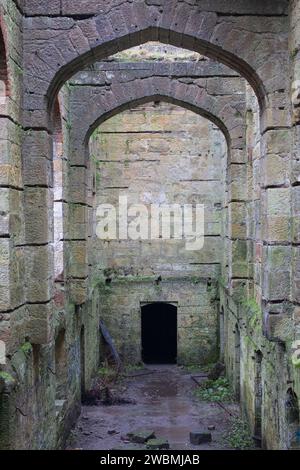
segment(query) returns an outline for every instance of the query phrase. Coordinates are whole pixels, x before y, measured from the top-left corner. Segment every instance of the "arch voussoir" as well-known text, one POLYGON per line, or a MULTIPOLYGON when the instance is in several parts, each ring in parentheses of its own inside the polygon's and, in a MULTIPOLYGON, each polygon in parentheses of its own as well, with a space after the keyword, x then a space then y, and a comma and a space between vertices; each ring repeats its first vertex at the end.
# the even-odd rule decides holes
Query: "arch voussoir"
MULTIPOLYGON (((30 76, 41 80, 35 92, 46 97, 52 103, 62 83, 68 79, 81 68, 116 52, 151 40, 155 40, 194 50, 230 66, 244 76, 254 88, 263 107, 268 95, 283 87, 282 77, 270 80, 269 68, 277 72, 271 64, 277 62, 273 54, 286 54, 287 43, 286 32, 286 23, 280 18, 258 17, 250 20, 246 17, 222 15, 217 8, 202 8, 171 0, 163 3, 148 4, 139 1, 130 3, 126 2, 116 5, 112 5, 108 12, 106 8, 91 18, 49 18, 43 23, 40 18, 25 19, 25 37, 26 71, 30 81, 25 80, 26 89, 33 88, 30 76), (264 65, 267 56, 269 65, 264 65), (271 47, 276 43, 276 51, 271 47), (45 31, 40 32, 43 25, 45 31)), ((286 62, 282 61, 281 67, 288 67, 286 62)), ((286 76, 282 72, 281 77, 286 76)))
POLYGON ((84 160, 84 148, 93 130, 108 117, 133 104, 159 99, 171 101, 201 114, 210 119, 223 130, 228 143, 230 139, 230 129, 239 129, 238 136, 234 135, 234 148, 243 146, 245 136, 243 118, 244 104, 241 96, 223 95, 217 96, 209 93, 205 80, 200 86, 196 83, 166 76, 151 76, 140 79, 133 79, 127 74, 128 82, 123 76, 121 84, 118 76, 112 80, 109 90, 91 86, 92 93, 86 93, 84 101, 81 96, 80 102, 74 95, 73 102, 78 104, 73 110, 72 137, 73 147, 77 149, 76 156, 76 164, 86 164, 84 160))

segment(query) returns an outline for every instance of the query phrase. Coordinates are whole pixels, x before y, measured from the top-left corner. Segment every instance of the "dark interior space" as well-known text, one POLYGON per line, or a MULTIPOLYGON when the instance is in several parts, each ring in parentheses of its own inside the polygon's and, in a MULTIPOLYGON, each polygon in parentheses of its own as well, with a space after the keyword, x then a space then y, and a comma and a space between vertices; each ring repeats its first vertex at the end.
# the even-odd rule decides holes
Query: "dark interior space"
POLYGON ((175 364, 177 361, 177 307, 166 303, 158 302, 142 306, 141 312, 142 320, 142 358, 145 363, 151 364, 175 364))

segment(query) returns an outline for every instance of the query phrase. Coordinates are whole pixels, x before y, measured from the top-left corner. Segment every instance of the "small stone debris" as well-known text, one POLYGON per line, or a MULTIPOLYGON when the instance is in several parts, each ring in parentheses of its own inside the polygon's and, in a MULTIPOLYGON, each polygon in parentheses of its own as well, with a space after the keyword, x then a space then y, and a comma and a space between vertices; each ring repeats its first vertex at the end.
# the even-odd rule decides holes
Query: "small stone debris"
POLYGON ((142 431, 135 432, 131 432, 127 434, 127 437, 131 442, 138 443, 142 444, 147 442, 151 439, 153 439, 155 438, 155 434, 153 431, 145 430, 140 430, 142 431))
POLYGON ((215 425, 209 425, 208 428, 209 431, 211 431, 215 430, 215 425))
POLYGON ((211 433, 197 432, 191 432, 190 435, 190 443, 194 445, 200 445, 206 443, 208 443, 212 441, 212 437, 211 433))
POLYGON ((147 449, 156 450, 165 449, 169 449, 170 447, 169 443, 167 440, 163 439, 159 439, 155 438, 156 439, 151 439, 147 441, 146 445, 147 449))
POLYGON ((113 435, 118 433, 117 432, 116 430, 108 430, 107 434, 108 433, 109 435, 113 435))

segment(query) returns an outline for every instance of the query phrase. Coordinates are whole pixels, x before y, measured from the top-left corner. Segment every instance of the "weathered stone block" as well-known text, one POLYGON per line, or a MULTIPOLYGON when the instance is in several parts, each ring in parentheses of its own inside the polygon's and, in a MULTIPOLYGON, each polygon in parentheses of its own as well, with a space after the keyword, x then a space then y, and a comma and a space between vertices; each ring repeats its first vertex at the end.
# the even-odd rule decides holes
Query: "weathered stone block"
POLYGON ((80 305, 84 304, 87 298, 88 290, 88 280, 86 279, 70 279, 68 283, 68 289, 70 296, 70 300, 76 305, 80 305))
POLYGON ((14 244, 20 244, 24 243, 24 228, 23 205, 23 196, 22 192, 11 188, 0 188, 0 236, 7 236, 9 235, 14 237, 14 244))
POLYGON ((20 345, 25 343, 26 339, 26 326, 28 319, 28 313, 25 306, 23 305, 10 313, 9 318, 9 332, 10 334, 7 343, 7 354, 13 354, 16 350, 20 348, 20 345))
POLYGON ((66 245, 68 252, 68 276, 76 278, 86 278, 88 270, 87 261, 87 245, 85 241, 67 241, 66 245))
POLYGON ((293 247, 292 252, 292 260, 291 279, 291 293, 292 301, 300 302, 300 249, 297 245, 297 247, 293 247))
POLYGON ((26 284, 27 292, 27 297, 30 302, 39 303, 46 302, 50 300, 52 293, 53 267, 53 252, 50 245, 49 245, 35 247, 29 246, 25 248, 26 260, 26 276, 27 280, 26 284))
POLYGON ((9 239, 0 239, 0 310, 5 311, 10 310, 10 300, 11 302, 10 293, 10 248, 11 248, 9 239))
POLYGON ((145 430, 140 430, 142 431, 132 432, 128 433, 127 435, 130 441, 134 442, 135 443, 145 443, 150 440, 148 439, 153 439, 155 438, 155 434, 153 431, 145 430))
POLYGON ((45 0, 24 0, 24 8, 28 16, 35 15, 59 15, 60 13, 60 0, 52 0, 50 5, 49 2, 45 0))
POLYGON ((288 299, 290 294, 291 266, 291 256, 292 254, 291 247, 287 246, 269 246, 263 248, 263 294, 266 299, 274 301, 275 300, 281 300, 288 299))
POLYGON ((236 278, 246 278, 248 275, 248 244, 246 240, 236 240, 230 242, 231 247, 230 256, 229 254, 230 260, 230 276, 236 278))
POLYGON ((53 306, 52 302, 44 304, 30 304, 26 306, 27 314, 27 321, 25 329, 27 337, 32 344, 46 344, 50 342, 53 338, 54 331, 53 330, 53 306))
POLYGON ((291 234, 291 192, 289 188, 273 188, 271 189, 267 189, 265 194, 263 212, 264 217, 262 221, 263 225, 263 236, 266 241, 273 242, 285 242, 290 240, 291 234))
POLYGON ((292 243, 296 243, 300 242, 300 187, 298 186, 297 186, 292 188, 291 200, 292 204, 292 243))
POLYGON ((278 185, 287 184, 289 180, 289 156, 285 154, 285 155, 272 154, 268 154, 261 160, 262 174, 261 183, 263 187, 274 186, 278 185))
POLYGON ((147 441, 146 447, 153 450, 158 449, 156 450, 169 449, 170 447, 169 442, 165 439, 161 439, 155 438, 157 439, 151 439, 147 441))
POLYGON ((50 232, 51 228, 48 221, 51 221, 52 208, 52 196, 49 189, 40 187, 26 187, 24 191, 25 222, 25 242, 31 244, 46 243, 50 241, 52 237, 50 232))
POLYGON ((87 176, 85 167, 69 167, 69 178, 70 182, 74 182, 74 184, 70 184, 68 192, 69 200, 72 203, 82 203, 82 204, 86 203, 87 193, 87 176))
POLYGON ((243 164, 247 163, 248 158, 247 153, 244 149, 232 149, 230 156, 231 156, 231 161, 232 163, 243 164))
POLYGON ((264 332, 269 341, 282 342, 290 341, 293 337, 293 324, 290 316, 284 313, 282 314, 276 314, 268 313, 265 319, 265 330, 264 332))
POLYGON ((231 202, 228 207, 229 223, 229 237, 234 238, 245 239, 247 236, 247 219, 246 204, 242 202, 243 203, 235 202, 231 202))
POLYGON ((291 147, 291 135, 289 129, 276 129, 274 130, 270 130, 266 132, 262 138, 262 149, 264 155, 275 155, 273 154, 282 155, 287 155, 291 147))
POLYGON ((42 185, 51 187, 53 184, 52 171, 52 149, 53 143, 51 137, 46 131, 27 131, 25 134, 22 154, 23 152, 24 170, 24 184, 34 186, 42 185))
POLYGON ((25 258, 24 247, 13 247, 11 242, 10 259, 10 298, 11 308, 15 308, 25 303, 25 287, 24 283, 25 273, 25 258))
POLYGON ((66 238, 80 240, 80 239, 85 240, 87 237, 87 231, 88 211, 88 207, 78 204, 68 204, 68 220, 66 223, 67 227, 66 228, 66 238))
POLYGON ((247 199, 247 169, 246 165, 242 164, 231 164, 229 168, 229 201, 243 201, 247 199))
POLYGON ((200 445, 206 443, 208 443, 212 441, 212 437, 211 433, 197 432, 191 432, 190 435, 190 440, 191 444, 196 445, 200 445))
MULTIPOLYGON (((3 186, 11 186, 15 188, 22 188, 22 172, 21 153, 21 149, 19 145, 6 139, 2 140, 0 138, 0 152, 1 156, 0 167, 0 184, 3 186)), ((5 126, 5 123, 1 117, 1 126, 5 126)))

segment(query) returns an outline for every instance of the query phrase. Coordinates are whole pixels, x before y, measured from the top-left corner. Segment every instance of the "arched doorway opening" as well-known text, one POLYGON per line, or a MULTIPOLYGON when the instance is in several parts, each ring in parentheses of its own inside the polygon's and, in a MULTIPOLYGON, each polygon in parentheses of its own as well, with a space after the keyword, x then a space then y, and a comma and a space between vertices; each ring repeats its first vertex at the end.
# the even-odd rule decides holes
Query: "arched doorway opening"
POLYGON ((160 302, 155 302, 141 306, 141 329, 142 351, 142 358, 145 363, 168 364, 175 364, 177 361, 177 307, 171 304, 160 302))

